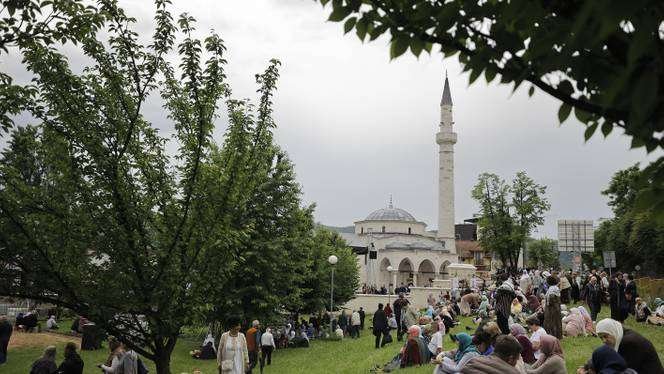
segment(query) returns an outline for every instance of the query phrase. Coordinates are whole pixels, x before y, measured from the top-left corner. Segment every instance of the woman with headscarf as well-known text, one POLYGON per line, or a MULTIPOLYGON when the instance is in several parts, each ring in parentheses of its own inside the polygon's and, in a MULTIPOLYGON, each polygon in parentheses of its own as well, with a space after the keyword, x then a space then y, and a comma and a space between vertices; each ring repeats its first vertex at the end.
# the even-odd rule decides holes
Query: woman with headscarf
POLYGON ((595 328, 592 320, 590 315, 584 306, 579 306, 578 309, 584 320, 584 326, 586 333, 595 336, 595 328))
POLYGON ((528 303, 527 303, 530 313, 535 313, 539 310, 540 306, 540 302, 538 297, 534 294, 530 294, 527 298, 528 303))
POLYGON ((641 335, 630 329, 624 329, 621 323, 615 320, 606 318, 598 322, 596 332, 605 344, 617 351, 625 360, 629 368, 633 369, 639 373, 664 374, 664 369, 660 361, 657 353, 652 343, 641 335))
POLYGON ((544 321, 544 328, 548 334, 554 336, 559 339, 562 339, 562 323, 560 293, 560 289, 555 285, 559 282, 556 276, 550 276, 545 280, 549 287, 546 293, 545 298, 544 321))
POLYGON ((453 336, 453 340, 457 342, 458 346, 457 351, 442 352, 435 360, 431 361, 438 364, 433 374, 440 374, 444 373, 451 374, 460 372, 467 363, 472 359, 481 355, 473 344, 471 336, 465 333, 460 333, 453 336))
POLYGON ((536 360, 534 356, 534 352, 531 341, 526 334, 525 328, 519 324, 515 323, 510 326, 510 331, 511 335, 515 337, 522 347, 521 356, 524 362, 528 364, 533 364, 536 360))
POLYGON ((567 374, 567 371, 564 359, 562 348, 558 339, 551 335, 543 335, 541 338, 541 350, 542 354, 538 360, 533 365, 531 369, 527 369, 527 374, 567 374))
POLYGON ((571 308, 570 312, 567 316, 562 319, 564 326, 564 332, 566 336, 572 337, 576 337, 581 335, 586 336, 585 327, 585 321, 578 308, 571 308))
POLYGON ((627 367, 625 360, 615 351, 605 344, 595 349, 592 354, 590 362, 586 365, 584 373, 588 373, 591 368, 592 372, 602 374, 621 374, 636 373, 627 367))
POLYGON ((423 343, 420 337, 420 327, 416 325, 412 325, 408 330, 408 338, 404 346, 401 351, 401 363, 400 365, 402 368, 410 366, 419 366, 427 362, 427 357, 425 353, 426 347, 423 351, 423 343))
POLYGON ((655 312, 653 313, 648 317, 647 318, 647 322, 651 324, 658 325, 664 325, 664 303, 661 298, 656 298, 653 303, 654 304, 655 312))
POLYGON ((513 286, 507 274, 502 274, 499 279, 502 281, 501 285, 497 288, 495 298, 495 309, 497 318, 497 322, 503 334, 509 334, 509 317, 511 313, 511 306, 512 302, 516 296, 513 286))

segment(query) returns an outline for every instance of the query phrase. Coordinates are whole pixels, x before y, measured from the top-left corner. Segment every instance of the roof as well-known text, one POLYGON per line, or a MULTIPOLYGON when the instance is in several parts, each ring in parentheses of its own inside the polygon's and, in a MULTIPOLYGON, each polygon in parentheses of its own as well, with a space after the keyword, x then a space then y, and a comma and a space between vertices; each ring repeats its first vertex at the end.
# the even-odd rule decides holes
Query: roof
POLYGON ((404 210, 399 208, 394 208, 392 205, 386 208, 379 209, 369 214, 365 220, 366 221, 404 221, 415 222, 417 221, 411 214, 404 210))
POLYGON ((440 106, 447 105, 452 106, 453 104, 452 103, 451 92, 447 75, 447 73, 446 73, 443 93, 440 106))

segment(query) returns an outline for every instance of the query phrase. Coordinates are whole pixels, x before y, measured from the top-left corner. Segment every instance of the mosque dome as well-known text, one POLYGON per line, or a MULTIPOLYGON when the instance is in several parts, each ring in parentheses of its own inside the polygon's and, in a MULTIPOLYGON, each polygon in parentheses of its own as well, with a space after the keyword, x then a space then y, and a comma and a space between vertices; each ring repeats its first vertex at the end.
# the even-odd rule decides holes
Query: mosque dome
POLYGON ((416 222, 416 220, 411 214, 404 210, 390 206, 391 207, 379 209, 375 211, 368 215, 365 221, 407 221, 416 222))

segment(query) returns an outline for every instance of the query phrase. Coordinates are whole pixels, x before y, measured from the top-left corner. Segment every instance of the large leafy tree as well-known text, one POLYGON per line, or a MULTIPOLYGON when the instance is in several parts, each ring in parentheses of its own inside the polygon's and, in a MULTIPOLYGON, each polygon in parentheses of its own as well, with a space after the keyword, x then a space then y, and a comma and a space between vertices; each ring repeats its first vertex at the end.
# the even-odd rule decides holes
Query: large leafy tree
POLYGON ((613 208, 614 218, 603 222, 595 233, 595 252, 601 260, 601 251, 616 251, 617 268, 626 271, 633 271, 637 265, 641 266, 643 272, 647 274, 662 275, 661 265, 664 261, 664 223, 655 218, 655 212, 638 210, 638 191, 644 172, 637 164, 627 169, 616 172, 612 178, 607 189, 601 192, 609 198, 609 205, 613 208))
POLYGON ((183 326, 199 320, 204 305, 230 306, 226 313, 241 312, 248 316, 299 301, 300 295, 295 289, 306 275, 308 261, 298 262, 298 254, 308 260, 309 241, 313 233, 312 207, 300 208, 300 192, 287 157, 273 142, 272 97, 278 75, 278 61, 272 61, 265 72, 257 76, 260 100, 256 107, 243 100, 233 100, 225 78, 224 43, 214 32, 203 40, 193 38, 195 19, 183 14, 175 23, 164 0, 156 0, 155 30, 149 46, 142 45, 132 27, 134 20, 111 0, 101 0, 95 12, 103 18, 104 41, 89 27, 73 38, 91 64, 77 74, 48 38, 16 38, 12 49, 22 55, 26 69, 33 74, 31 84, 2 86, 15 98, 29 125, 15 127, 0 160, 0 295, 29 298, 66 307, 95 321, 98 325, 156 364, 157 373, 170 373, 170 357, 183 326), (172 138, 162 137, 156 127, 142 115, 148 96, 162 103, 166 117, 160 127, 174 127, 172 138), (223 141, 218 144, 211 137, 220 106, 226 106, 229 125, 223 141), (175 158, 166 153, 166 142, 178 145, 175 158), (177 51, 178 64, 174 66, 166 56, 177 51))
POLYGON ((523 172, 519 172, 510 186, 496 174, 484 173, 479 176, 478 181, 472 191, 472 197, 479 203, 480 211, 479 229, 481 245, 497 254, 503 265, 512 270, 517 268, 520 254, 525 247, 526 240, 535 227, 543 223, 543 216, 550 206, 545 196, 546 187, 537 184, 523 172))
POLYGON ((556 241, 548 238, 543 238, 539 239, 534 239, 528 240, 526 245, 527 247, 528 254, 527 258, 528 266, 542 268, 555 267, 559 264, 558 259, 558 253, 556 249, 556 241))
MULTIPOLYGON (((483 73, 488 83, 499 77, 501 83, 514 85, 515 90, 524 83, 530 84, 529 95, 537 88, 562 102, 558 114, 560 122, 566 121, 573 109, 576 118, 586 125, 585 138, 589 139, 599 128, 606 137, 617 126, 632 138, 632 147, 645 147, 648 152, 664 148, 664 83, 664 33, 660 25, 664 19, 664 3, 658 0, 612 1, 593 0, 580 2, 567 0, 464 1, 394 0, 332 0, 329 21, 344 22, 344 32, 354 30, 361 40, 373 40, 388 31, 391 39, 390 56, 395 58, 410 50, 416 56, 437 46, 446 57, 456 55, 474 83, 483 73)), ((646 202, 639 209, 664 213, 664 156, 647 168, 640 183, 639 193, 646 202)), ((330 0, 316 0, 325 5, 330 0)))

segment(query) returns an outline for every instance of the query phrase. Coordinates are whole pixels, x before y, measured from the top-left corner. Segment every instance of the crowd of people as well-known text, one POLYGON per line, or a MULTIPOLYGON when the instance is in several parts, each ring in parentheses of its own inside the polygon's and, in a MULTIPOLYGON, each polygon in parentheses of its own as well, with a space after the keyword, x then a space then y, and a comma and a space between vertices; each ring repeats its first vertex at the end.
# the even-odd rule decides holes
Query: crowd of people
POLYGON ((577 368, 578 374, 605 373, 643 373, 664 374, 664 370, 653 344, 643 336, 623 325, 624 321, 632 315, 638 323, 662 324, 664 306, 660 298, 653 300, 652 307, 639 297, 636 283, 631 275, 614 274, 610 276, 598 271, 582 273, 528 270, 515 274, 500 273, 493 282, 476 282, 477 287, 457 290, 459 297, 455 296, 455 290, 437 296, 430 294, 427 308, 421 311, 411 307, 404 294, 400 294, 392 306, 379 304, 373 319, 373 330, 376 349, 393 341, 390 335, 394 332, 398 341, 406 337, 397 354, 387 364, 374 368, 375 372, 390 372, 399 368, 417 365, 434 364, 434 374, 473 373, 567 374, 561 340, 584 336, 598 337, 598 346, 582 367, 577 368), (466 326, 468 332, 449 334, 461 316, 470 316, 476 327, 466 326), (597 320, 603 304, 609 304, 611 318, 597 320), (445 350, 442 343, 447 332, 455 347, 445 350), (587 306, 566 307, 583 301, 587 306))
POLYGON ((56 346, 49 346, 45 348, 43 355, 32 364, 30 368, 30 374, 83 374, 84 363, 77 351, 76 343, 70 342, 65 345, 63 359, 59 365, 56 364, 57 357, 56 346))

